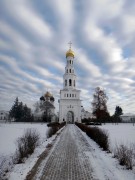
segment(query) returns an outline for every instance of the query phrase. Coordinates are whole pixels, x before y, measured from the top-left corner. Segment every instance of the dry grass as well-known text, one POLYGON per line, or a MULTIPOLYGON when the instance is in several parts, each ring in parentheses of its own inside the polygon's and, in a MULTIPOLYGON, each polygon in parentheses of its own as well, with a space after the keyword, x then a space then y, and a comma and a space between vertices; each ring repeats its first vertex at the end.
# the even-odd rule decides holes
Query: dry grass
POLYGON ((40 137, 38 132, 34 129, 27 129, 23 136, 17 139, 17 148, 14 158, 14 163, 19 164, 19 163, 23 163, 25 158, 29 158, 27 157, 33 153, 35 149, 39 144, 40 137))
POLYGON ((126 166, 127 169, 133 169, 133 167, 135 164, 134 165, 135 158, 134 145, 132 145, 128 147, 125 145, 122 144, 118 146, 117 144, 114 152, 114 158, 115 156, 118 160, 120 165, 125 166, 126 166))

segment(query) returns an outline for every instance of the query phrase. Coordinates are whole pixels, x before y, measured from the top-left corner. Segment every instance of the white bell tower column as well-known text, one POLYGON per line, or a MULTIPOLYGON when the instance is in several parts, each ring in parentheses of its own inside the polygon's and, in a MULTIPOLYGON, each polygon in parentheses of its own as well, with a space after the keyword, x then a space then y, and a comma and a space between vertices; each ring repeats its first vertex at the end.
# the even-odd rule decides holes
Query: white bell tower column
POLYGON ((77 90, 76 87, 76 77, 74 67, 74 53, 71 49, 71 45, 72 43, 70 41, 69 45, 70 45, 69 49, 66 53, 66 63, 65 72, 63 76, 63 90, 60 90, 60 94, 59 109, 59 122, 65 121, 68 123, 73 123, 76 121, 80 122, 81 120, 81 105, 80 94, 80 90, 77 90))
MULTIPOLYGON (((64 82, 63 87, 65 89, 76 89, 76 77, 74 69, 74 56, 71 52, 71 54, 66 54, 67 63, 65 69, 65 73, 63 77, 63 84, 64 82)), ((71 41, 70 43, 70 47, 69 51, 72 52, 71 47, 71 41)))

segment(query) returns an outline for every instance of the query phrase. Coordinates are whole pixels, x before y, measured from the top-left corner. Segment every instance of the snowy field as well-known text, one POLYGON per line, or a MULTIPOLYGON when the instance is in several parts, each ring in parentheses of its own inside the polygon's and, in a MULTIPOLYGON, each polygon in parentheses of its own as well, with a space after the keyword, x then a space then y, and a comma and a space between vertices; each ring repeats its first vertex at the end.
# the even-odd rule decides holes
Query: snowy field
MULTIPOLYGON (((14 153, 16 149, 16 142, 17 138, 22 136, 26 129, 30 128, 35 129, 38 131, 41 137, 41 141, 44 141, 46 138, 46 133, 48 128, 46 124, 42 123, 0 123, 0 157, 2 156, 6 156, 10 155, 14 153)), ((121 123, 117 125, 113 124, 105 123, 107 124, 103 125, 98 127, 101 128, 107 131, 109 135, 110 148, 113 150, 114 147, 115 149, 116 144, 127 144, 125 145, 135 144, 135 126, 129 123, 121 123)))
POLYGON ((119 144, 123 144, 129 146, 132 144, 135 144, 135 126, 132 125, 134 124, 128 123, 120 123, 117 125, 108 123, 104 124, 106 125, 102 124, 103 125, 98 127, 107 131, 109 135, 109 141, 111 150, 113 150, 115 148, 116 144, 119 145, 119 144))
MULTIPOLYGON (((39 156, 45 149, 47 144, 52 142, 54 140, 55 136, 51 137, 52 138, 47 139, 46 133, 48 128, 46 124, 38 123, 1 123, 0 126, 0 160, 1 162, 2 157, 7 156, 5 157, 10 159, 10 157, 15 153, 16 147, 16 142, 17 138, 22 136, 24 134, 25 130, 29 128, 36 129, 39 133, 41 137, 41 144, 35 151, 26 161, 24 164, 20 164, 16 165, 11 171, 12 171, 11 175, 9 172, 9 176, 8 179, 11 180, 15 180, 19 179, 20 180, 24 180, 27 174, 31 169, 37 160, 39 156)), ((112 124, 104 124, 98 128, 101 128, 107 131, 108 131, 110 143, 110 146, 112 150, 115 146, 116 142, 118 144, 129 144, 129 145, 133 143, 135 144, 135 127, 131 124, 120 124, 116 125, 112 124)), ((107 161, 107 166, 105 167, 108 167, 108 162, 110 165, 110 159, 108 160, 105 159, 112 154, 109 155, 97 148, 95 152, 97 145, 92 141, 84 134, 90 143, 93 147, 95 153, 97 151, 101 151, 101 155, 97 156, 98 155, 93 155, 96 159, 93 160, 93 164, 97 161, 96 167, 98 163, 99 164, 99 168, 103 166, 104 168, 106 160, 107 161), (103 159, 101 160, 102 155, 103 157, 103 159), (104 163, 103 160, 105 161, 104 163), (101 161, 100 163, 98 162, 101 161)), ((128 175, 129 171, 125 170, 124 172, 128 175)), ((113 157, 113 161, 117 161, 114 159, 113 157)), ((114 166, 113 169, 117 169, 114 166)), ((99 154, 99 152, 96 153, 99 154)))
MULTIPOLYGON (((47 139, 47 130, 48 128, 46 124, 42 123, 0 123, 0 180, 1 178, 1 174, 8 168, 9 171, 12 171, 12 158, 15 153, 17 145, 16 144, 17 139, 23 135, 27 129, 34 129, 39 133, 40 137, 40 147, 36 149, 35 154, 34 152, 33 157, 29 158, 29 159, 24 167, 24 169, 22 164, 21 169, 19 165, 15 167, 18 169, 17 170, 16 174, 20 174, 20 169, 25 172, 24 175, 24 177, 27 173, 32 167, 36 161, 38 156, 43 152, 46 146, 49 142, 47 139)), ((13 178, 14 180, 16 179, 20 179, 20 176, 19 178, 17 177, 18 178, 13 178)))
POLYGON ((48 128, 46 124, 40 123, 0 123, 0 156, 5 155, 3 156, 7 156, 15 152, 16 148, 16 142, 17 138, 22 136, 24 134, 25 130, 30 129, 28 128, 36 129, 39 133, 41 137, 41 141, 44 141, 42 140, 46 139, 46 132, 48 128))
MULTIPOLYGON (((46 133, 48 128, 46 124, 42 123, 0 123, 0 157, 3 156, 7 156, 14 153, 16 149, 16 142, 17 138, 22 136, 26 129, 30 128, 35 129, 38 131, 41 137, 41 142, 45 140, 46 138, 46 133)), ((111 149, 115 148, 115 145, 118 144, 127 144, 125 145, 135 144, 135 126, 131 125, 133 124, 128 124, 124 123, 116 125, 114 124, 107 124, 107 123, 104 125, 98 127, 101 128, 107 131, 109 135, 109 140, 111 149)))

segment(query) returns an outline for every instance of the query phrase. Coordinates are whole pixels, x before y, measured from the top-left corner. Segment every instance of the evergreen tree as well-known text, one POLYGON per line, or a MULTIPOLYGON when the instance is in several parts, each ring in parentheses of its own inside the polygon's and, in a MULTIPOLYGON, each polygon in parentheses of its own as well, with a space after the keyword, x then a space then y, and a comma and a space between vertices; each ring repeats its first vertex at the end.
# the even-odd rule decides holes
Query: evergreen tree
POLYGON ((121 122, 120 114, 121 116, 123 113, 123 111, 121 107, 120 106, 116 106, 114 115, 113 116, 114 122, 121 122))
POLYGON ((33 116, 31 112, 31 109, 27 107, 26 103, 24 106, 22 102, 19 102, 18 97, 15 99, 15 101, 12 107, 11 108, 9 115, 10 117, 15 119, 16 122, 30 122, 34 120, 33 116))
POLYGON ((119 116, 123 114, 123 112, 121 111, 123 111, 121 107, 120 106, 116 106, 115 111, 115 116, 119 116))
POLYGON ((11 108, 10 113, 9 111, 9 115, 10 117, 15 119, 15 121, 18 121, 20 117, 19 110, 19 103, 18 96, 15 100, 15 101, 12 107, 11 108))
POLYGON ((27 107, 26 103, 23 108, 23 121, 29 122, 33 121, 33 116, 31 112, 31 109, 27 107))
POLYGON ((18 107, 17 112, 18 116, 17 120, 18 122, 22 122, 23 118, 23 103, 21 102, 20 101, 18 107))

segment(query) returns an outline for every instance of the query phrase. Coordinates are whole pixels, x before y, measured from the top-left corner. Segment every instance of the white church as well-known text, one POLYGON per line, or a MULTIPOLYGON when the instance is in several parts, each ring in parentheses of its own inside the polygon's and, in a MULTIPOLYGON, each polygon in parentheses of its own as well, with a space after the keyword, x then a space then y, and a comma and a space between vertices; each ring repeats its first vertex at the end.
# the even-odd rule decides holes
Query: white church
POLYGON ((76 81, 77 77, 75 73, 74 66, 74 60, 75 56, 73 51, 71 49, 71 44, 70 42, 70 47, 68 51, 66 53, 66 63, 65 72, 63 76, 63 88, 64 89, 60 90, 59 110, 59 122, 61 122, 65 121, 68 123, 73 123, 76 121, 81 122, 81 109, 80 90, 76 89, 76 81))

